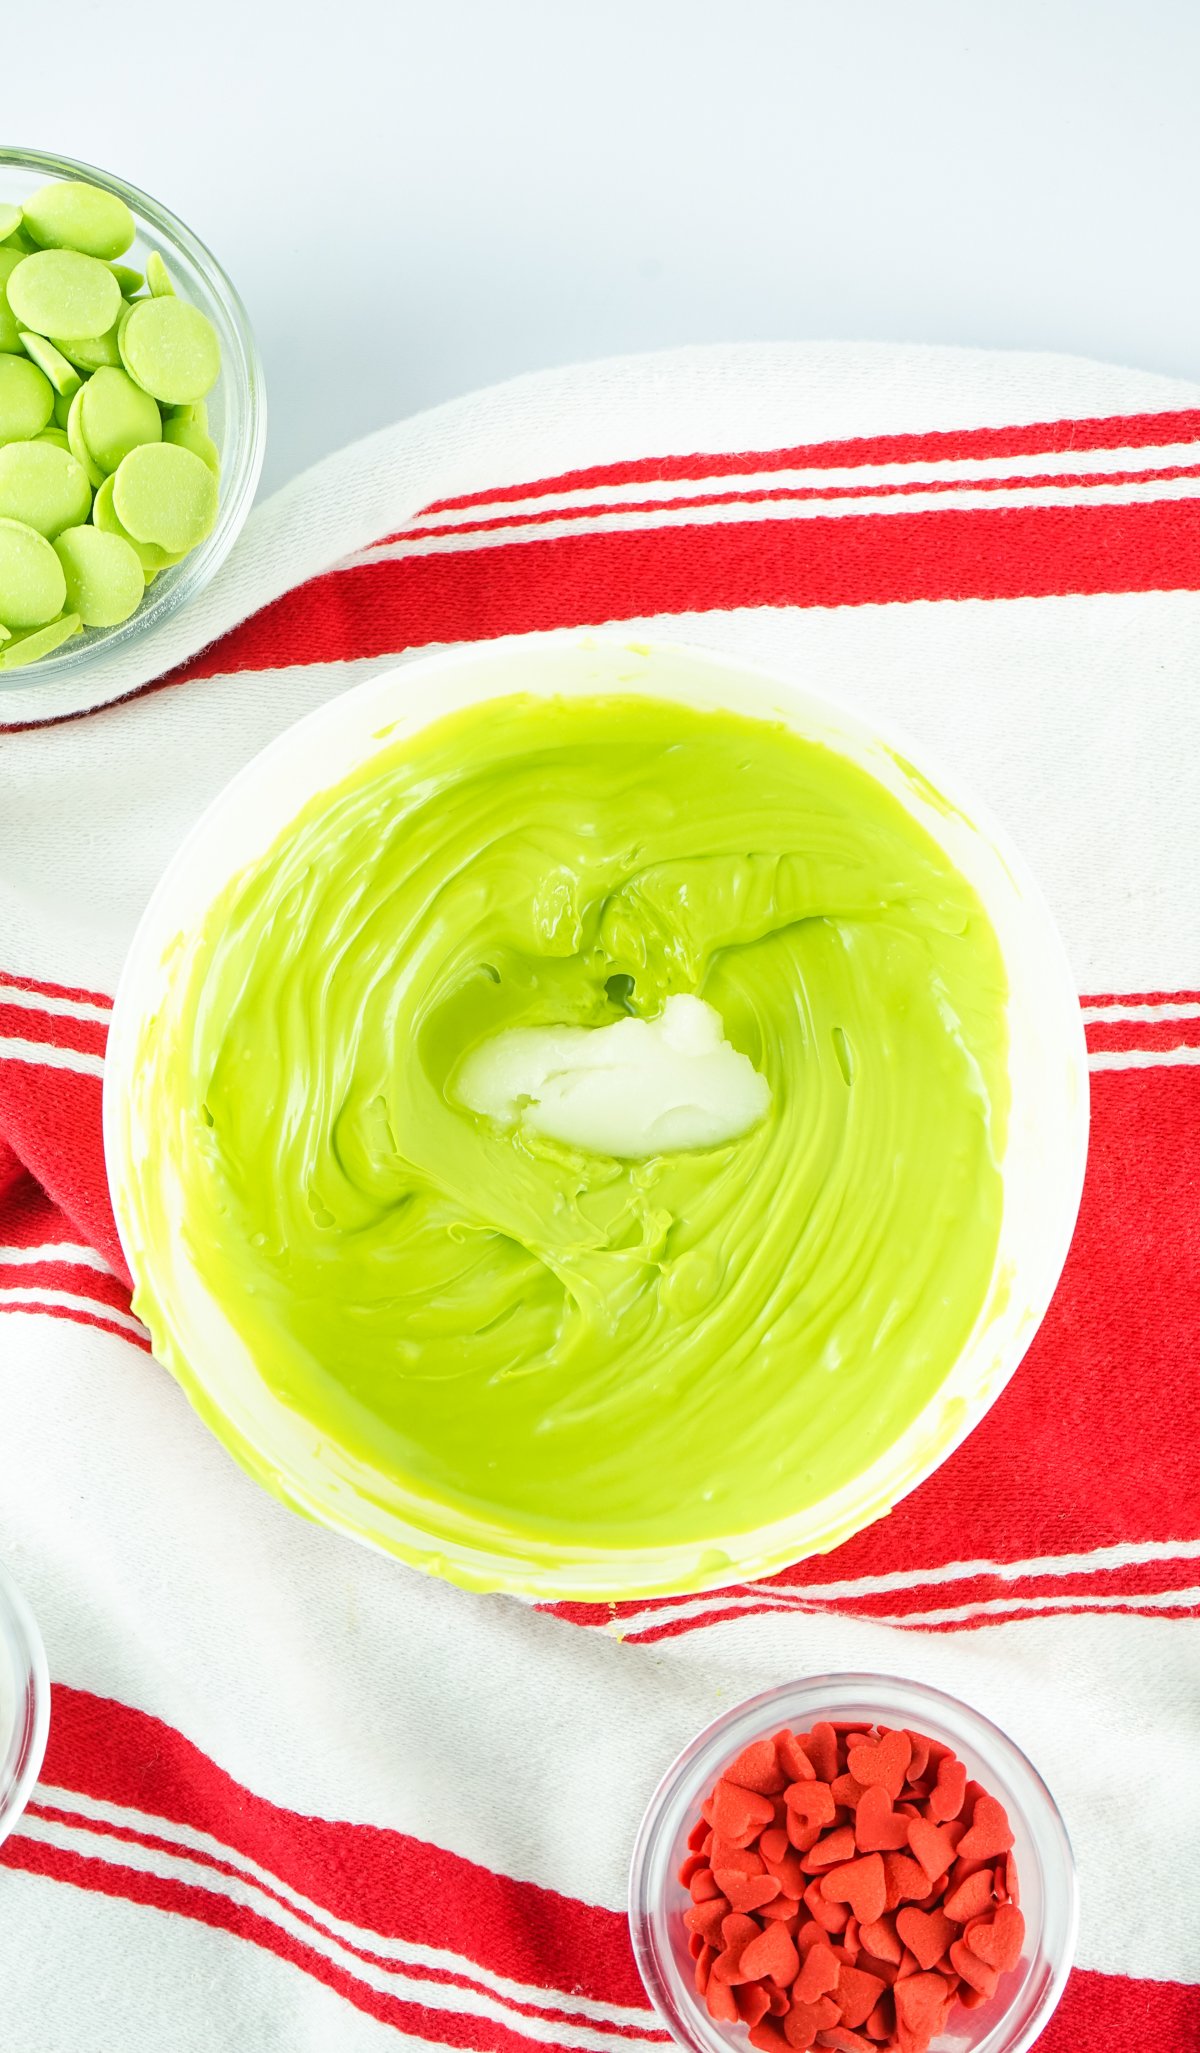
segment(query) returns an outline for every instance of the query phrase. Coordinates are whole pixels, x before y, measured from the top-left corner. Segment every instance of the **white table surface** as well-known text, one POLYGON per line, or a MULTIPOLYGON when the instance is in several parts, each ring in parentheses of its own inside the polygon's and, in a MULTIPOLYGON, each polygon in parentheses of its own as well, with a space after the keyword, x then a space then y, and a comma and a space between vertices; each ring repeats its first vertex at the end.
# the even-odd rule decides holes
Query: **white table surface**
POLYGON ((825 337, 936 341, 1078 352, 1200 380, 1200 8, 1191 0, 621 0, 215 0, 202 9, 114 10, 91 0, 63 0, 28 21, 48 46, 2 94, 5 140, 90 158, 152 191, 191 224, 222 259, 246 298, 265 358, 271 418, 264 486, 278 484, 326 451, 398 416, 527 369, 692 341, 825 337))

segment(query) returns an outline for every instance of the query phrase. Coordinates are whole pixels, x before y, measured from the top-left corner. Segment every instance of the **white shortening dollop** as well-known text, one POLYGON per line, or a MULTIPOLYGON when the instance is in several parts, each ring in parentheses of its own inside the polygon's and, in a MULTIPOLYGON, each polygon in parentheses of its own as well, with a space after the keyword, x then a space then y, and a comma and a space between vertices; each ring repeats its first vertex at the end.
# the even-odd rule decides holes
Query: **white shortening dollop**
POLYGON ((697 996, 679 995, 669 998, 656 1019, 626 1018, 604 1027, 542 1027, 506 1029, 471 1052, 457 1077, 457 1095, 469 1109, 511 1129, 517 1127, 590 1152, 634 1159, 715 1146, 737 1138, 759 1122, 770 1104, 770 1086, 749 1060, 727 1042, 719 1013, 697 996))

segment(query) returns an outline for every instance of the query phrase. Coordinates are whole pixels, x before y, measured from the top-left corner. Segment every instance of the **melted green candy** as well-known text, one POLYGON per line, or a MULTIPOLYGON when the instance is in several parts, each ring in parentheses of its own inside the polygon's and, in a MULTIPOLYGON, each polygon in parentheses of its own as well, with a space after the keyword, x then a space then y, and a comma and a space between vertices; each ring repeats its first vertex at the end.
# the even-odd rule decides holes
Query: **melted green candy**
POLYGON ((394 746, 304 810, 266 856, 224 890, 195 942, 170 1024, 152 1022, 143 1049, 163 1111, 150 1139, 148 1241, 136 1307, 161 1337, 154 1248, 181 1230, 192 1262, 247 1342, 262 1378, 338 1458, 365 1462, 427 1529, 519 1555, 523 1542, 616 1551, 717 1541, 798 1512, 861 1475, 911 1423, 944 1381, 985 1302, 998 1238, 1007 1100, 1006 978, 994 933, 974 892, 894 797, 847 760, 774 724, 638 699, 512 699, 458 714, 394 746), (748 1134, 719 1148, 628 1162, 502 1131, 464 1109, 454 1083, 467 1052, 506 1027, 652 1017, 674 992, 698 992, 771 1086, 770 1112, 748 1134), (168 1149, 187 1193, 183 1226, 156 1214, 153 1193, 168 1149))

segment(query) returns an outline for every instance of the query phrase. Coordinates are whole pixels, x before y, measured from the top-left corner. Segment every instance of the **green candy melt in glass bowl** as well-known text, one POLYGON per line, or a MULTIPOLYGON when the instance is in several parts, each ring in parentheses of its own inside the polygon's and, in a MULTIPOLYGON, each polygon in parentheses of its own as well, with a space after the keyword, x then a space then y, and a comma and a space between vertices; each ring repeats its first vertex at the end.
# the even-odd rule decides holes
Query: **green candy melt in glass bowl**
POLYGON ((180 562, 160 572, 137 611, 118 626, 87 629, 39 661, 0 672, 0 706, 6 689, 27 688, 77 674, 99 654, 123 653, 192 601, 209 583, 229 553, 247 517, 259 479, 265 446, 266 412, 261 363, 245 309, 236 290, 213 255, 186 226, 156 200, 112 174, 84 162, 16 147, 0 147, 0 204, 20 205, 42 186, 55 181, 82 180, 119 196, 131 210, 136 228, 135 242, 119 261, 144 272, 151 251, 162 255, 180 298, 199 308, 213 324, 220 342, 221 373, 207 399, 209 431, 220 455, 220 498, 216 522, 204 540, 180 562))

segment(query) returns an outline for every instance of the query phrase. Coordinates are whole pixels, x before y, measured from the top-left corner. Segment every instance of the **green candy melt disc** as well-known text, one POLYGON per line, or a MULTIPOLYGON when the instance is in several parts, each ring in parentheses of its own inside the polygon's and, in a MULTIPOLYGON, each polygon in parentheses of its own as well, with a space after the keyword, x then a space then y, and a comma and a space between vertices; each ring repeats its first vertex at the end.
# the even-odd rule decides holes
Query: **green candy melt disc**
POLYGON ((13 519, 0 518, 0 619, 11 630, 40 627, 53 620, 62 610, 65 598, 65 579, 61 564, 50 542, 33 528, 13 519))
POLYGON ((71 402, 67 420, 67 434, 70 451, 82 468, 93 488, 99 488, 105 475, 89 449, 83 432, 82 419, 82 409, 85 386, 81 386, 71 402))
POLYGON ((100 368, 121 368, 121 359, 117 341, 117 332, 121 315, 103 334, 85 338, 72 339, 56 336, 51 338, 64 356, 82 372, 89 373, 100 368))
POLYGON ((164 261, 158 252, 151 252, 147 259, 146 272, 146 282, 153 297, 174 297, 175 289, 164 261))
POLYGON ((122 525, 134 539, 176 553, 186 552, 203 540, 215 523, 218 505, 217 480, 203 459, 187 449, 165 442, 146 443, 127 454, 115 473, 113 506, 122 525))
POLYGON ((161 296, 135 302, 117 337, 122 359, 133 380, 165 404, 184 404, 203 399, 220 373, 220 353, 217 335, 209 319, 197 308, 174 296, 161 296))
POLYGON ((0 448, 0 517, 25 524, 51 540, 58 534, 87 520, 93 498, 86 474, 74 457, 54 444, 38 440, 10 443, 0 448))
POLYGON ((29 198, 20 211, 25 231, 42 249, 62 249, 100 259, 117 259, 131 246, 135 235, 135 222, 129 208, 119 196, 85 181, 66 181, 47 184, 29 198))
POLYGON ((112 327, 120 312, 122 301, 119 285, 108 266, 97 258, 68 249, 46 249, 24 257, 9 275, 7 291, 10 308, 24 327, 60 342, 82 341, 100 335, 112 327))
POLYGON ((70 400, 79 388, 82 381, 79 373, 54 345, 43 337, 21 330, 19 336, 20 345, 26 355, 44 372, 58 395, 70 400))
POLYGON ((216 445, 203 426, 198 422, 183 418, 169 418, 163 423, 162 438, 165 442, 187 449, 202 459, 213 473, 219 475, 220 459, 216 445))
POLYGON ((78 614, 64 614, 41 628, 15 638, 8 642, 0 653, 0 667, 8 669, 34 662, 51 653, 81 631, 82 624, 78 614))
POLYGON ((157 403, 123 371, 102 367, 89 379, 82 392, 80 426, 89 454, 104 473, 115 471, 134 447, 163 439, 162 419, 157 403))
POLYGON ((55 395, 49 380, 40 369, 23 354, 0 354, 0 444, 31 439, 51 421, 55 395))
POLYGON ((21 260, 21 252, 0 247, 0 351, 15 353, 21 350, 20 327, 9 306, 6 287, 8 278, 12 271, 21 260))
POLYGON ((21 330, 8 305, 7 297, 4 281, 0 278, 0 352, 16 354, 21 348, 21 330))
POLYGON ((128 542, 137 556, 148 582, 160 572, 178 562, 184 552, 171 552, 154 545, 135 540, 122 525, 113 505, 113 491, 116 474, 112 473, 104 479, 97 491, 93 502, 92 517, 93 523, 100 531, 115 535, 128 542))
POLYGON ((120 624, 135 612, 144 595, 145 575, 134 547, 124 538, 89 525, 79 525, 60 533, 53 544, 65 575, 67 608, 77 613, 85 625, 104 627, 120 624))

